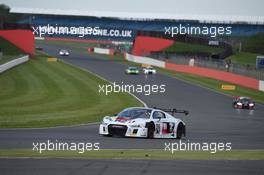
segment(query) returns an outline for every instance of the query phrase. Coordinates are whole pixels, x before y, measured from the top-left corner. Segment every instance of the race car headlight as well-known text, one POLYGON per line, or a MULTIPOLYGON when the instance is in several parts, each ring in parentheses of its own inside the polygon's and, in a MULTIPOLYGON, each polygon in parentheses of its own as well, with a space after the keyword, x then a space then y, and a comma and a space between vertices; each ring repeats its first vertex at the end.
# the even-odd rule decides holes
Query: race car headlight
POLYGON ((100 123, 103 125, 107 125, 109 123, 109 119, 104 118, 102 122, 100 123))
POLYGON ((254 104, 252 103, 250 103, 249 106, 254 106, 254 104))
POLYGON ((242 103, 238 102, 237 105, 242 105, 242 103))
POLYGON ((144 125, 142 124, 132 124, 130 125, 129 126, 129 127, 134 128, 144 127, 144 125))
POLYGON ((128 125, 133 128, 141 127, 139 124, 136 124, 132 125, 128 125))
POLYGON ((107 123, 103 121, 100 123, 103 125, 107 125, 107 123))

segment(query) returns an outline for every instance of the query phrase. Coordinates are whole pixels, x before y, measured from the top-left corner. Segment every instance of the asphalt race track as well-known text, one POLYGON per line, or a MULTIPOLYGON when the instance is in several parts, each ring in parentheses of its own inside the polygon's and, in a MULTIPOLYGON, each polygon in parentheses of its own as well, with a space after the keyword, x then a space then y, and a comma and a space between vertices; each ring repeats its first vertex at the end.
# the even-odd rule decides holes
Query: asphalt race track
POLYGON ((131 175, 142 175, 144 174, 149 175, 178 174, 191 175, 195 173, 197 175, 202 175, 210 173, 210 175, 222 174, 231 175, 236 174, 244 175, 248 174, 255 175, 263 174, 263 161, 208 161, 176 160, 172 161, 164 160, 108 160, 71 159, 26 159, 22 158, 20 159, 0 159, 0 165, 1 175, 16 175, 20 174, 31 175, 45 175, 49 174, 64 175, 70 175, 74 174, 81 175, 87 174, 92 175, 101 175, 105 174, 112 175, 122 174, 131 175))
MULTIPOLYGON (((67 62, 86 69, 103 77, 112 82, 128 84, 155 84, 159 85, 166 84, 166 92, 162 94, 160 93, 147 96, 143 94, 135 94, 149 106, 164 107, 171 108, 186 109, 190 111, 190 116, 179 115, 178 117, 183 119, 186 123, 187 127, 187 136, 186 141, 195 142, 232 142, 232 149, 264 149, 264 140, 262 135, 264 132, 264 105, 256 104, 256 110, 252 111, 248 110, 236 110, 231 107, 232 98, 179 80, 160 74, 150 76, 146 76, 142 74, 137 76, 131 75, 126 75, 124 71, 127 65, 116 62, 96 58, 92 58, 87 55, 82 55, 72 51, 70 57, 61 57, 67 62)), ((88 124, 90 125, 43 129, 1 129, 0 136, 1 141, 0 146, 1 149, 12 148, 32 148, 32 142, 49 140, 80 141, 99 142, 102 149, 125 149, 129 148, 138 149, 164 149, 164 142, 174 142, 177 140, 167 139, 151 139, 111 138, 98 135, 98 124, 88 124)), ((45 51, 54 56, 58 55, 59 46, 48 46, 43 46, 45 51)))
MULTIPOLYGON (((146 76, 142 74, 137 76, 131 75, 127 75, 123 72, 127 67, 127 65, 109 60, 94 58, 90 56, 72 51, 70 57, 60 57, 66 62, 77 66, 99 75, 112 82, 127 84, 147 84, 166 85, 166 92, 162 94, 152 94, 148 96, 141 94, 134 94, 150 106, 184 109, 191 111, 189 116, 178 115, 178 117, 183 119, 187 126, 187 136, 185 141, 194 142, 232 142, 232 149, 264 149, 264 105, 256 104, 256 110, 252 111, 248 110, 236 110, 231 107, 232 98, 228 96, 161 74, 146 76)), ((17 174, 10 169, 10 164, 20 165, 15 169, 24 172, 21 174, 33 174, 40 165, 40 174, 47 174, 54 170, 53 174, 66 174, 67 169, 73 173, 78 170, 77 174, 85 174, 85 170, 89 171, 94 170, 95 174, 104 174, 110 169, 114 172, 118 172, 117 167, 120 166, 122 172, 133 172, 133 174, 163 174, 161 173, 170 174, 174 172, 186 172, 183 174, 191 174, 195 171, 198 175, 208 173, 213 174, 225 173, 230 174, 263 174, 262 161, 168 161, 108 160, 92 160, 46 159, 34 161, 36 159, 26 159, 22 161, 18 159, 0 159, 0 169, 9 174, 17 174), (137 169, 134 167, 141 167, 134 173, 131 169, 137 169), (159 164, 162 164, 164 168, 158 169, 159 164), (38 164, 34 169, 32 164, 38 164), (58 164, 57 168, 53 167, 58 164), (62 167, 69 167, 65 169, 62 167)), ((72 142, 99 142, 101 149, 164 149, 164 142, 178 142, 178 140, 168 139, 147 139, 104 137, 98 135, 98 124, 88 124, 86 125, 38 129, 0 129, 0 149, 32 149, 32 142, 38 142, 50 140, 60 140, 72 142)), ((61 47, 57 45, 42 45, 44 51, 54 56, 58 57, 58 52, 61 47)))

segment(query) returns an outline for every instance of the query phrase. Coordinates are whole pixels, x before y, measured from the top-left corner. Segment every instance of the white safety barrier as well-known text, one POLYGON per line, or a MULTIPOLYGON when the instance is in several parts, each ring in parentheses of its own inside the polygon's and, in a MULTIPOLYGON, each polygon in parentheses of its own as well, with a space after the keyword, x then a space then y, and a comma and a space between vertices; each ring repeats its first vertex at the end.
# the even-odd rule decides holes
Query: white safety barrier
POLYGON ((108 54, 106 55, 110 54, 110 49, 96 48, 94 48, 94 52, 96 53, 103 54, 108 54))
POLYGON ((11 68, 23 63, 28 61, 29 60, 29 56, 27 55, 22 57, 21 57, 8 62, 1 65, 0 66, 0 73, 1 73, 11 68))
POLYGON ((264 81, 263 80, 259 80, 259 89, 260 91, 264 91, 264 81))
POLYGON ((129 61, 137 63, 146 64, 159 67, 164 68, 165 68, 165 62, 163 61, 157 60, 152 58, 139 56, 136 56, 126 53, 126 59, 129 61))

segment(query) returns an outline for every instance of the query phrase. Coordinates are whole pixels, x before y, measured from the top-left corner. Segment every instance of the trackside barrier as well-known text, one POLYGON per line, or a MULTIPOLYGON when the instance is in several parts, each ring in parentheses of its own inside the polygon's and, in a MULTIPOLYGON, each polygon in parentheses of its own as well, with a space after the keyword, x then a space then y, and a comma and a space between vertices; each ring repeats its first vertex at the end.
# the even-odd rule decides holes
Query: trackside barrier
POLYGON ((96 48, 94 48, 94 53, 105 54, 109 55, 110 53, 110 49, 96 48))
POLYGON ((100 54, 114 55, 115 54, 115 50, 114 49, 110 49, 98 48, 88 48, 88 50, 87 48, 88 52, 92 52, 100 54))
POLYGON ((115 51, 114 49, 110 49, 96 48, 88 48, 88 52, 92 52, 101 54, 114 55, 115 51))
POLYGON ((126 59, 129 61, 142 64, 146 64, 159 67, 164 68, 165 68, 165 62, 163 61, 157 60, 152 58, 139 56, 136 56, 126 53, 126 59))
POLYGON ((11 69, 11 68, 23 63, 27 62, 29 60, 29 56, 27 55, 22 57, 21 57, 8 62, 1 65, 0 66, 0 73, 1 73, 9 69, 11 69))
POLYGON ((232 83, 257 90, 264 91, 264 81, 262 81, 249 77, 244 76, 222 71, 205 68, 188 66, 189 65, 180 65, 172 63, 167 63, 163 61, 158 60, 146 57, 136 56, 127 53, 125 54, 126 60, 137 63, 143 64, 147 64, 159 67, 178 72, 188 73, 215 79, 232 83))
POLYGON ((259 80, 259 89, 260 91, 264 91, 264 81, 263 80, 259 80))

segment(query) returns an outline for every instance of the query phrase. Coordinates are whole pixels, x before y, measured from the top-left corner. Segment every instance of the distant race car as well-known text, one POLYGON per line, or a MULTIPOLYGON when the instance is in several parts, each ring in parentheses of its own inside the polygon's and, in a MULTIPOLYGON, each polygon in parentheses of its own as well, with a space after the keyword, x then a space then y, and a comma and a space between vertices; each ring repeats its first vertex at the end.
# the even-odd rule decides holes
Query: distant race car
POLYGON ((247 97, 235 97, 233 101, 233 108, 238 109, 254 109, 255 105, 255 103, 251 98, 247 97))
POLYGON ((108 116, 104 117, 102 122, 99 128, 99 135, 110 136, 132 137, 155 138, 175 138, 180 139, 186 135, 186 127, 184 122, 180 119, 173 117, 174 113, 183 113, 188 116, 189 112, 185 110, 167 109, 162 109, 143 107, 134 107, 125 109, 115 116, 108 116))
POLYGON ((63 49, 59 51, 59 55, 62 56, 69 56, 69 51, 64 49, 63 49))
POLYGON ((155 69, 152 67, 145 67, 147 68, 143 68, 143 73, 146 74, 156 74, 157 73, 156 69, 155 69))
POLYGON ((139 74, 139 69, 136 67, 129 67, 125 70, 126 74, 139 74))
POLYGON ((36 46, 35 49, 38 50, 42 51, 43 49, 44 48, 40 46, 36 46))

